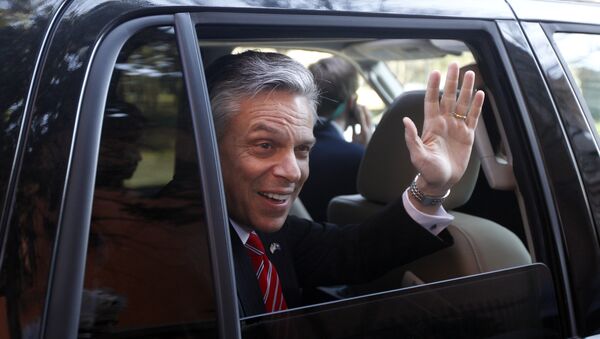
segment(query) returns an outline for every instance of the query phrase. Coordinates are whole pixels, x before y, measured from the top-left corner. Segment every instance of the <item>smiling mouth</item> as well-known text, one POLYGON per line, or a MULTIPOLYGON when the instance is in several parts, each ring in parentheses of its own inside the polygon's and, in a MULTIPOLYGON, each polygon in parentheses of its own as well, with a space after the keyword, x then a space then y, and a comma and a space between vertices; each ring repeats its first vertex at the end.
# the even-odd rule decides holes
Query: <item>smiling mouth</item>
POLYGON ((266 198, 278 203, 283 203, 287 201, 290 197, 290 195, 288 194, 279 194, 264 192, 258 192, 259 195, 266 198))

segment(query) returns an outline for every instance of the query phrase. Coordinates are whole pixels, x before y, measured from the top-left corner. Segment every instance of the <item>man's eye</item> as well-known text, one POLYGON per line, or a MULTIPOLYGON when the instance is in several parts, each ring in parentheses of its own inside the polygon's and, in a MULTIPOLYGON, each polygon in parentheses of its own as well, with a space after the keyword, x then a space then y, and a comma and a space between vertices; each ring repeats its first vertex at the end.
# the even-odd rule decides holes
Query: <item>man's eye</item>
POLYGON ((264 142, 256 144, 256 148, 257 152, 266 153, 264 152, 269 152, 275 149, 275 147, 273 143, 267 142, 264 142))

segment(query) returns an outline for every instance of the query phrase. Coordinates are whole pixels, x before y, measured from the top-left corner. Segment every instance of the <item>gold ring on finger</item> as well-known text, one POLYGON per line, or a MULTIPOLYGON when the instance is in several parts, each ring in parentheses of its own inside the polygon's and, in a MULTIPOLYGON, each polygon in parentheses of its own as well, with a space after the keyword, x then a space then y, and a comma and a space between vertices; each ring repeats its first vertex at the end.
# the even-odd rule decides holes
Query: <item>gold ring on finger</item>
POLYGON ((461 115, 454 112, 451 113, 451 114, 454 118, 459 119, 465 121, 466 121, 467 117, 466 115, 461 115))

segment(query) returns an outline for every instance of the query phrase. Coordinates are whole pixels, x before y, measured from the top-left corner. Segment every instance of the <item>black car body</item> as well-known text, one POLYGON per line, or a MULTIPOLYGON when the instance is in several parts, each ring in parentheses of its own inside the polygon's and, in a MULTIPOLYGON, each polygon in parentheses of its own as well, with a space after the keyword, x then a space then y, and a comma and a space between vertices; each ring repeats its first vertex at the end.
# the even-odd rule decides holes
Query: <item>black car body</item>
POLYGON ((588 2, 524 1, 436 1, 237 1, 226 4, 208 0, 90 1, 0 1, 0 118, 0 338, 142 337, 163 338, 182 337, 369 337, 586 337, 600 334, 600 155, 599 149, 600 95, 600 4, 588 2), (238 308, 224 195, 203 70, 208 62, 240 45, 326 51, 353 57, 368 82, 389 107, 397 94, 377 78, 381 62, 370 54, 351 53, 351 46, 373 46, 369 41, 461 41, 472 54, 483 77, 493 113, 486 122, 494 150, 491 156, 505 155, 498 161, 509 179, 506 184, 483 169, 472 197, 458 212, 475 214, 505 225, 524 242, 533 264, 465 277, 329 301, 273 315, 244 317, 238 308), (196 201, 168 183, 172 177, 190 172, 195 183, 196 201), (573 45, 591 48, 583 67, 568 57, 573 45), (147 170, 144 181, 128 181, 142 157, 147 170), (202 220, 202 231, 185 225, 187 219, 202 220), (126 223, 141 221, 148 227, 127 229, 126 223), (167 175, 153 175, 162 166, 169 167, 167 175), (583 40, 567 45, 574 36, 583 40), (135 142, 143 151, 129 148, 135 142))

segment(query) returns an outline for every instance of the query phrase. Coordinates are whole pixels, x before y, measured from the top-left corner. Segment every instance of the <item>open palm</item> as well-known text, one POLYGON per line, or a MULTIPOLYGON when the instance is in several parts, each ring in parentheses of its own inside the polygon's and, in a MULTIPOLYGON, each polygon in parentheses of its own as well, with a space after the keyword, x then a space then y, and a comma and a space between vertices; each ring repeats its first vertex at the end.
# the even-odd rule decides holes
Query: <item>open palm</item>
POLYGON ((475 75, 471 70, 465 73, 460 93, 457 99, 457 90, 459 74, 457 63, 451 63, 448 69, 443 95, 439 100, 440 73, 436 71, 432 72, 429 77, 425 98, 423 131, 420 138, 417 129, 412 120, 404 117, 405 137, 413 165, 421 175, 423 182, 419 185, 422 191, 429 195, 436 196, 441 196, 462 177, 466 169, 474 140, 474 135, 484 98, 484 94, 481 90, 473 94, 473 87, 475 75))

